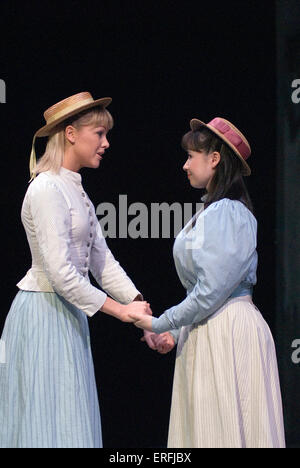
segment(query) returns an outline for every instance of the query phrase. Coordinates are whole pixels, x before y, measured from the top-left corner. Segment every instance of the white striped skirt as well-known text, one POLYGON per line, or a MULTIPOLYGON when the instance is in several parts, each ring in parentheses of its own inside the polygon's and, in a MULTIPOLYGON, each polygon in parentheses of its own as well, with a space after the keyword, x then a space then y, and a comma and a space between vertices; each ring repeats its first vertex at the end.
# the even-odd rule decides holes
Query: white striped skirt
POLYGON ((229 299, 218 311, 201 323, 182 328, 178 343, 174 378, 168 442, 168 448, 285 448, 285 441, 281 395, 274 342, 269 328, 259 311, 253 303, 250 295, 229 299))
POLYGON ((55 293, 31 292, 19 291, 8 314, 0 343, 0 448, 97 448, 102 446, 101 423, 90 343, 90 338, 87 318, 85 314, 55 293))

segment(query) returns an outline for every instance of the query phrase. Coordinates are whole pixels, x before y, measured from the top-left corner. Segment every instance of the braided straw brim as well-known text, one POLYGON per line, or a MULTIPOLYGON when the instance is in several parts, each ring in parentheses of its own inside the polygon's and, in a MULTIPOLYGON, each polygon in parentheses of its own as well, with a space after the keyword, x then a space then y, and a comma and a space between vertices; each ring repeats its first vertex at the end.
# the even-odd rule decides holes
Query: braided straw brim
POLYGON ((35 137, 42 137, 49 136, 54 128, 60 123, 76 114, 89 109, 97 106, 106 107, 111 103, 112 99, 109 97, 94 100, 89 92, 83 92, 67 98, 55 104, 45 111, 44 116, 46 121, 46 125, 41 128, 35 133, 35 137))

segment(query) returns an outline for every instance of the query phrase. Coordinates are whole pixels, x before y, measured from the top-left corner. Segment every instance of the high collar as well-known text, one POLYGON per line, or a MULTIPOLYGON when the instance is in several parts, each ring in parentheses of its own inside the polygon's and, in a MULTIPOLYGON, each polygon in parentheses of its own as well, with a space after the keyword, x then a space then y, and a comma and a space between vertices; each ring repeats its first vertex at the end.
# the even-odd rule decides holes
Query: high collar
POLYGON ((201 198, 201 201, 205 203, 208 197, 208 193, 204 194, 201 198))
POLYGON ((60 170, 59 175, 65 179, 69 180, 78 185, 81 185, 82 181, 82 177, 80 173, 72 171, 63 167, 61 167, 60 170))

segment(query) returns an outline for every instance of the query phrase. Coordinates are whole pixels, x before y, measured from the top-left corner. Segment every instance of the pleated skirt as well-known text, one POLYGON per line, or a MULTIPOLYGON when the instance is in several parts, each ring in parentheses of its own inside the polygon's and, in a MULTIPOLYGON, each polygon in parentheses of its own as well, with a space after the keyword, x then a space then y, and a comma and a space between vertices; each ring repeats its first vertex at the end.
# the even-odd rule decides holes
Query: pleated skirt
POLYGON ((0 448, 102 448, 101 422, 91 349, 88 322, 85 314, 55 293, 19 291, 14 300, 6 320, 0 344, 0 448))
POLYGON ((178 343, 173 388, 168 443, 168 448, 285 448, 285 441, 281 395, 275 347, 269 327, 252 301, 251 296, 244 296, 228 300, 213 316, 198 324, 182 328, 178 343))

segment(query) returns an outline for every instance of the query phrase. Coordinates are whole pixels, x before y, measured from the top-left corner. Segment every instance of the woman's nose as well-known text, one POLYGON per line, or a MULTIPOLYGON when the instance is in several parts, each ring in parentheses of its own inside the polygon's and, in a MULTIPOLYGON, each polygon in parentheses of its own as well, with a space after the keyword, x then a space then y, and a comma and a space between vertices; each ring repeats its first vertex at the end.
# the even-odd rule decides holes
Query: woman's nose
POLYGON ((102 146, 106 149, 109 148, 110 145, 108 140, 105 136, 102 146))
POLYGON ((184 171, 187 171, 188 169, 188 160, 187 160, 184 165, 183 168, 184 171))

